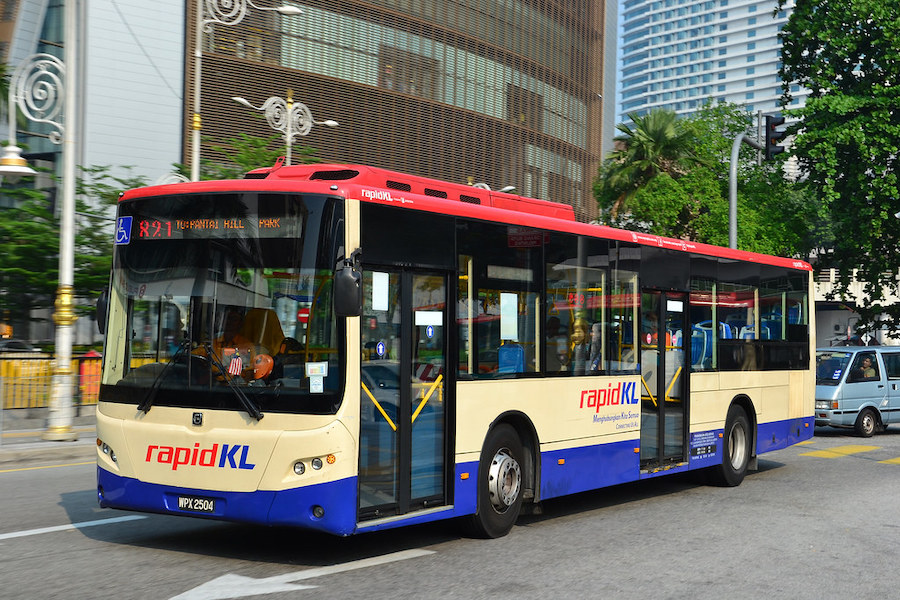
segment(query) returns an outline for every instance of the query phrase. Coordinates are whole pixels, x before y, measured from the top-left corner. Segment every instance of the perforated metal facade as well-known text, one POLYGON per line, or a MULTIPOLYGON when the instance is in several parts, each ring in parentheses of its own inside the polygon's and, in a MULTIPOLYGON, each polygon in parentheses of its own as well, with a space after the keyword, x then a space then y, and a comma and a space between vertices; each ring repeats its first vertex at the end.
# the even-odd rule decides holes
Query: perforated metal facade
MULTIPOLYGON (((238 27, 217 26, 203 37, 202 73, 203 158, 216 159, 215 145, 242 132, 265 138, 274 134, 260 114, 232 102, 231 96, 242 96, 259 107, 269 96, 286 97, 290 88, 295 101, 307 104, 316 120, 333 119, 341 123, 337 129, 316 126, 297 144, 311 146, 324 161, 362 163, 455 182, 486 183, 495 190, 513 184, 519 194, 573 204, 579 219, 591 219, 596 211, 590 188, 599 161, 602 117, 603 57, 604 3, 600 0, 372 0, 366 3, 347 0, 299 3, 303 16, 285 16, 251 9, 238 27)), ((190 156, 191 95, 193 91, 193 55, 188 53, 185 112, 185 156, 190 156)), ((188 14, 187 40, 193 39, 196 14, 188 14)))

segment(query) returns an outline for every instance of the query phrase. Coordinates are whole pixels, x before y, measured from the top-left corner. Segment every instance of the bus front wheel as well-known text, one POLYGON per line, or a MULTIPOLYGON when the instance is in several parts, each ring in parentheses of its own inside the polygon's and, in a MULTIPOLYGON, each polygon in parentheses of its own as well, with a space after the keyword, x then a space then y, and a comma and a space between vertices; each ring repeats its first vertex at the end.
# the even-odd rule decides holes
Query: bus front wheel
POLYGON ((751 445, 752 437, 749 425, 749 420, 743 408, 737 405, 732 405, 727 414, 723 440, 723 452, 722 463, 711 472, 713 483, 727 487, 732 487, 740 485, 744 478, 748 469, 751 452, 751 445))
POLYGON ((485 441, 479 465, 476 513, 470 517, 466 525, 467 532, 477 537, 496 538, 506 535, 511 529, 519 515, 523 499, 523 477, 522 468, 524 452, 523 446, 515 429, 507 424, 501 424, 491 430, 485 441))

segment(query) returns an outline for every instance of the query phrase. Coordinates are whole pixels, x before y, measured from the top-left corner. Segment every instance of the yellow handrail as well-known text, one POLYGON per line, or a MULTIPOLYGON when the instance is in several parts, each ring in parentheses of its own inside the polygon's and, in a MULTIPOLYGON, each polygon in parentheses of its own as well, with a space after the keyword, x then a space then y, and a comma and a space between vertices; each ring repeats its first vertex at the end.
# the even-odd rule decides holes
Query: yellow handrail
POLYGON ((442 380, 442 374, 439 374, 435 380, 431 387, 425 395, 417 408, 413 414, 411 420, 414 423, 417 417, 436 389, 442 380))
POLYGON ((393 431, 397 431, 397 427, 387 414, 380 404, 369 390, 365 384, 361 382, 362 389, 367 395, 392 429, 393 431))
POLYGON ((665 395, 666 401, 670 401, 672 400, 669 394, 672 388, 680 375, 683 367, 678 367, 678 368, 673 377, 671 382, 666 390, 665 395))
POLYGON ((645 389, 646 389, 647 393, 654 405, 654 406, 658 406, 657 402, 651 390, 650 389, 648 384, 644 378, 642 374, 641 376, 641 380, 645 389))

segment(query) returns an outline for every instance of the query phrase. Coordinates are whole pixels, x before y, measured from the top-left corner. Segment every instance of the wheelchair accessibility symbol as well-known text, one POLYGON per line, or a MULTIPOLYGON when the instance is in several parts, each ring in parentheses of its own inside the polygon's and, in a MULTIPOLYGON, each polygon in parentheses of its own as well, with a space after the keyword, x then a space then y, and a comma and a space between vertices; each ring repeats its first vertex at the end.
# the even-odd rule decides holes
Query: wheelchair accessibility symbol
POLYGON ((126 216, 122 217, 118 217, 115 235, 115 245, 129 245, 132 222, 132 216, 126 216))

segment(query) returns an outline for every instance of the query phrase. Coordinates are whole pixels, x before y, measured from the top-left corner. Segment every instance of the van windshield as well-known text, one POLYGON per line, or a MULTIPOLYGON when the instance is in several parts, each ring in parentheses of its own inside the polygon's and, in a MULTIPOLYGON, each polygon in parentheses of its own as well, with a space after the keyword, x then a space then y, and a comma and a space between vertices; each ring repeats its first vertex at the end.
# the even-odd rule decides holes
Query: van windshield
POLYGON ((849 367, 853 353, 842 351, 818 351, 816 357, 816 385, 837 385, 841 380, 846 369, 849 367))

